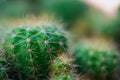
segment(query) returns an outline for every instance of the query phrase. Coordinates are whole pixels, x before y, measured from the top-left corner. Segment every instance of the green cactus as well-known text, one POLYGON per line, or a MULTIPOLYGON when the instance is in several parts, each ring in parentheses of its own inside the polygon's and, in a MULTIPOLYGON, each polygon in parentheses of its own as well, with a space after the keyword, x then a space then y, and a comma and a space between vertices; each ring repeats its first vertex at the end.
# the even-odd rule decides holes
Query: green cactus
POLYGON ((51 76, 50 80, 77 80, 77 76, 76 75, 73 71, 72 69, 75 67, 72 65, 73 59, 72 59, 67 55, 64 53, 61 54, 57 56, 59 57, 56 57, 53 61, 52 59, 51 68, 51 76))
POLYGON ((59 74, 52 76, 53 77, 49 80, 77 80, 73 74, 69 73, 63 73, 59 74))
POLYGON ((3 79, 1 80, 5 80, 8 79, 8 75, 7 70, 8 72, 8 66, 4 60, 3 59, 2 52, 0 51, 0 80, 3 79))
POLYGON ((108 79, 112 76, 111 75, 113 72, 116 66, 117 56, 117 50, 116 52, 115 48, 111 47, 111 45, 107 44, 108 43, 104 41, 100 39, 101 40, 95 40, 97 39, 90 41, 92 40, 90 40, 82 42, 81 43, 77 48, 74 53, 75 56, 77 57, 76 62, 77 64, 81 66, 80 69, 80 70, 88 72, 91 75, 89 76, 94 76, 95 80, 100 80, 98 79, 102 80, 100 79, 110 80, 108 79))
POLYGON ((60 1, 56 0, 50 0, 52 1, 47 0, 45 2, 44 0, 43 6, 45 11, 49 13, 53 13, 54 14, 59 18, 59 17, 63 19, 63 21, 67 22, 68 23, 73 23, 74 21, 75 20, 79 18, 77 17, 83 18, 81 17, 85 16, 85 13, 88 7, 83 1, 79 0, 80 1, 76 0, 68 0, 70 1, 66 0, 58 0, 60 1))
POLYGON ((4 65, 4 62, 0 61, 0 79, 6 79, 8 76, 6 70, 7 72, 7 66, 4 65))
POLYGON ((29 27, 19 28, 13 29, 10 33, 6 35, 5 39, 4 48, 6 54, 6 58, 11 62, 13 63, 15 68, 17 68, 22 75, 22 78, 25 80, 36 80, 45 79, 47 77, 49 66, 49 59, 50 61, 53 57, 62 52, 66 52, 67 50, 67 39, 64 32, 60 29, 58 28, 54 25, 41 25, 37 27, 29 27))

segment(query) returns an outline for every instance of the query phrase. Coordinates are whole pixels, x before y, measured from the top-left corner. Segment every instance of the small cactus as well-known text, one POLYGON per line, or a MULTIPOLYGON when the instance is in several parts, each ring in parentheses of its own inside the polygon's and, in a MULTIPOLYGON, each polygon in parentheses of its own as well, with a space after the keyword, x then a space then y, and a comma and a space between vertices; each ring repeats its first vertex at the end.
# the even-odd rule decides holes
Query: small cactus
POLYGON ((53 25, 41 25, 37 27, 25 27, 17 28, 13 29, 10 33, 6 35, 5 39, 4 48, 6 56, 7 59, 14 64, 14 67, 18 69, 21 73, 24 80, 33 80, 31 79, 37 80, 44 79, 48 73, 48 69, 49 61, 50 60, 55 56, 57 55, 56 53, 66 52, 67 48, 67 38, 65 37, 65 33, 60 29, 53 25))
POLYGON ((112 45, 106 44, 108 43, 102 40, 98 41, 100 40, 95 39, 95 41, 93 38, 92 42, 90 39, 89 41, 87 40, 81 43, 77 48, 74 53, 75 56, 77 57, 76 62, 77 64, 81 66, 80 70, 83 70, 89 73, 91 75, 89 76, 94 76, 95 80, 103 79, 107 80, 105 79, 110 80, 108 79, 113 72, 116 66, 117 54, 116 50, 112 47, 110 46, 112 45))
POLYGON ((77 76, 76 75, 73 71, 72 69, 75 67, 72 65, 73 61, 74 60, 69 57, 68 56, 67 54, 63 53, 59 55, 57 56, 59 57, 57 57, 52 61, 51 66, 51 76, 50 80, 77 80, 77 76))

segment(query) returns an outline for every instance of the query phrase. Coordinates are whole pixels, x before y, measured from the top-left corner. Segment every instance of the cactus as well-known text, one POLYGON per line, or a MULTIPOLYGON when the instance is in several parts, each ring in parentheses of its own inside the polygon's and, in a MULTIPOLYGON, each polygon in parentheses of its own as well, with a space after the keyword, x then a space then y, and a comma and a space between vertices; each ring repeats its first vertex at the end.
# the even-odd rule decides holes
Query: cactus
POLYGON ((116 66, 117 56, 117 52, 114 47, 109 44, 109 43, 105 41, 100 39, 101 40, 94 39, 91 41, 92 40, 87 41, 87 39, 85 42, 85 39, 83 43, 82 41, 81 43, 77 48, 74 53, 74 54, 77 58, 75 62, 82 67, 79 69, 81 70, 89 73, 89 75, 94 77, 95 79, 96 80, 102 79, 109 80, 116 66))
POLYGON ((0 79, 6 79, 8 77, 7 72, 7 67, 3 61, 0 61, 0 79))
POLYGON ((77 80, 73 74, 68 73, 64 74, 66 73, 62 73, 60 74, 59 74, 52 76, 53 77, 49 80, 77 80))
POLYGON ((8 74, 7 73, 8 69, 8 65, 6 63, 3 59, 3 55, 1 49, 0 51, 0 80, 2 80, 6 79, 4 80, 8 79, 8 74))
POLYGON ((49 67, 49 60, 52 60, 53 57, 57 55, 56 53, 66 52, 67 50, 67 39, 64 32, 60 29, 58 28, 54 25, 41 25, 37 27, 26 27, 17 28, 13 29, 10 33, 6 35, 5 39, 4 48, 6 56, 7 59, 12 63, 13 63, 15 68, 19 70, 20 73, 21 71, 22 77, 25 80, 35 80, 46 79, 48 73, 49 67))
POLYGON ((76 77, 75 71, 74 73, 72 69, 75 67, 71 64, 73 63, 73 59, 70 58, 67 54, 63 53, 59 55, 57 55, 59 56, 55 58, 51 63, 51 76, 50 80, 77 80, 77 75, 76 77))

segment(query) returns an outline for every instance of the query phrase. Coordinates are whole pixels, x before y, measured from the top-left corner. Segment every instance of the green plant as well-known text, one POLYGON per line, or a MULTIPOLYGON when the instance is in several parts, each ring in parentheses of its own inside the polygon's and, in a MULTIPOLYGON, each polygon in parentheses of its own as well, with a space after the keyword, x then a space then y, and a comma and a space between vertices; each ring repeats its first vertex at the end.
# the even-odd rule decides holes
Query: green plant
POLYGON ((73 74, 69 73, 60 73, 62 74, 57 74, 53 76, 52 77, 50 80, 77 80, 75 76, 73 74))
POLYGON ((8 73, 7 75, 8 70, 8 66, 4 60, 3 59, 2 51, 0 51, 0 80, 2 80, 6 79, 4 80, 8 79, 8 73))
POLYGON ((80 69, 81 70, 89 73, 89 75, 94 77, 95 80, 100 80, 102 79, 109 80, 114 71, 115 68, 117 64, 116 65, 117 57, 117 52, 113 46, 107 42, 103 40, 99 39, 101 40, 97 39, 92 39, 94 40, 83 40, 85 41, 80 43, 80 44, 75 51, 74 54, 77 57, 76 62, 77 64, 81 66, 80 69))
POLYGON ((5 66, 3 61, 0 61, 0 79, 4 79, 8 77, 6 70, 7 72, 7 69, 6 67, 8 66, 5 66))
POLYGON ((29 27, 23 26, 25 27, 17 28, 13 29, 10 33, 6 35, 5 39, 4 48, 6 56, 6 57, 13 65, 22 75, 22 78, 25 80, 36 80, 45 79, 47 76, 49 68, 49 61, 52 60, 53 57, 62 52, 66 52, 67 50, 67 38, 65 37, 65 33, 59 28, 58 28, 54 25, 40 25, 37 27, 29 27))
POLYGON ((45 8, 43 9, 49 13, 53 13, 54 14, 59 18, 59 17, 63 19, 63 21, 70 23, 71 23, 79 17, 83 17, 85 14, 87 7, 87 6, 84 2, 76 0, 68 0, 70 1, 66 0, 50 0, 52 1, 47 0, 45 1, 44 2, 43 7, 45 8))
POLYGON ((53 60, 52 59, 51 68, 51 76, 50 80, 77 80, 77 76, 76 75, 73 71, 72 69, 74 68, 72 62, 73 64, 73 59, 70 58, 67 54, 63 53, 59 55, 53 60))

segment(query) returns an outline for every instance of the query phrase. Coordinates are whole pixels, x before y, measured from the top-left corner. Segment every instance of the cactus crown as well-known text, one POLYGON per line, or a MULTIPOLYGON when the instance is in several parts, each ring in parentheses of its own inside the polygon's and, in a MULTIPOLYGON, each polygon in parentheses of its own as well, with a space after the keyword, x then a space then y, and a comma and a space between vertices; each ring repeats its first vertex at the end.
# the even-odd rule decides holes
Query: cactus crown
POLYGON ((68 54, 63 53, 61 54, 52 61, 51 67, 52 73, 53 71, 55 75, 56 72, 57 74, 62 73, 69 73, 72 67, 72 64, 73 60, 66 55, 68 54))

